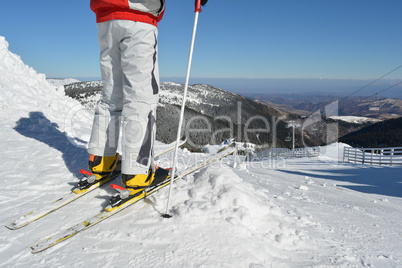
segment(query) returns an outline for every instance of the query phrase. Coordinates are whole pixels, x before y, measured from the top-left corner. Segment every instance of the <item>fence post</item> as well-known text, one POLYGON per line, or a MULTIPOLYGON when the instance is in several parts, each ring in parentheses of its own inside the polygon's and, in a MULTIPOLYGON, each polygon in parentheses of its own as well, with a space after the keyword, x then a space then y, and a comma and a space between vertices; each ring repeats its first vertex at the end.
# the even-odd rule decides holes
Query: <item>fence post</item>
POLYGON ((380 152, 379 164, 381 167, 382 162, 382 158, 383 152, 385 150, 381 149, 380 152))
POLYGON ((371 156, 370 165, 373 165, 373 161, 374 149, 372 149, 371 152, 371 156))
POLYGON ((363 150, 363 155, 362 164, 366 163, 365 162, 365 156, 366 152, 367 151, 363 150))
POLYGON ((392 163, 394 152, 394 148, 392 148, 391 151, 390 164, 391 167, 392 165, 393 161, 392 163))
POLYGON ((343 152, 343 162, 345 162, 346 148, 347 147, 344 147, 343 152))
POLYGON ((357 149, 355 149, 355 163, 357 163, 357 149))

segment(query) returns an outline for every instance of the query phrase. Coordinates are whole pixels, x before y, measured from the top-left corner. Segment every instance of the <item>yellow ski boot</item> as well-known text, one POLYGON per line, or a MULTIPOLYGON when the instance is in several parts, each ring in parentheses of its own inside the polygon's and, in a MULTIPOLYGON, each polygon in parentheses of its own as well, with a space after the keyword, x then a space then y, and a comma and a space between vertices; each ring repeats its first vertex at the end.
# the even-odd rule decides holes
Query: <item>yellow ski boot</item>
POLYGON ((123 183, 130 192, 130 196, 133 195, 137 194, 139 192, 143 191, 145 188, 150 187, 157 185, 167 179, 168 179, 169 175, 169 170, 161 168, 157 166, 155 166, 155 170, 154 172, 151 168, 148 173, 149 174, 128 175, 124 174, 122 176, 122 181, 123 183))
POLYGON ((142 198, 146 196, 146 188, 156 186, 165 181, 169 179, 169 170, 161 168, 156 166, 155 173, 151 168, 148 174, 129 175, 125 174, 122 175, 122 181, 125 186, 125 188, 115 185, 111 185, 112 188, 117 190, 119 193, 111 198, 109 206, 104 210, 111 211, 123 205, 126 202, 133 198, 142 198))
POLYGON ((88 166, 90 172, 82 170, 80 171, 85 177, 79 182, 77 187, 73 191, 78 194, 78 193, 85 192, 89 188, 96 184, 99 186, 105 183, 120 173, 120 168, 116 168, 120 162, 119 159, 119 153, 114 156, 100 156, 90 155, 88 166))

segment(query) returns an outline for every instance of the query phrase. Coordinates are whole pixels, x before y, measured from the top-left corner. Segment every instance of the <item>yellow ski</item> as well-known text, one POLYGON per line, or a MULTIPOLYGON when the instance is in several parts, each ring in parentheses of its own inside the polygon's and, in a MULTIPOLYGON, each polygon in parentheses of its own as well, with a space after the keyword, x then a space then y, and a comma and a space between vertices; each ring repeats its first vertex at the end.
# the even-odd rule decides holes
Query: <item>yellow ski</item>
MULTIPOLYGON (((10 223, 4 226, 11 230, 15 230, 23 227, 51 213, 72 202, 90 192, 98 188, 104 184, 114 179, 120 175, 120 173, 114 174, 112 173, 109 177, 102 180, 93 185, 84 191, 74 191, 77 189, 75 188, 68 194, 48 204, 47 204, 40 208, 38 208, 23 215, 14 220, 10 223)), ((155 157, 158 157, 173 150, 177 142, 175 141, 158 149, 155 154, 155 157)), ((179 145, 183 145, 186 141, 186 137, 184 135, 180 141, 179 145)))
MULTIPOLYGON (((34 244, 31 248, 33 253, 38 253, 47 249, 57 244, 70 238, 83 231, 108 218, 112 216, 135 203, 154 193, 160 189, 170 184, 170 180, 163 182, 159 185, 152 187, 141 194, 127 201, 121 205, 116 209, 109 211, 104 210, 101 212, 65 230, 63 230, 34 244)), ((198 170, 231 154, 235 151, 235 143, 231 143, 226 147, 218 153, 208 157, 204 160, 191 166, 180 172, 175 176, 174 181, 184 177, 198 170)))

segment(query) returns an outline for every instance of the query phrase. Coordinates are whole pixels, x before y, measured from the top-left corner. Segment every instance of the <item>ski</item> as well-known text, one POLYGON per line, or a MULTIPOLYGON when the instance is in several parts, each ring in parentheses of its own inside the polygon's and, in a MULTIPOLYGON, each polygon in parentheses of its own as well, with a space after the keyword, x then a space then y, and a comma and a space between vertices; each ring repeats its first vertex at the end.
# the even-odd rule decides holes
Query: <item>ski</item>
MULTIPOLYGON (((68 239, 85 230, 110 217, 159 190, 164 187, 170 184, 170 179, 156 186, 147 189, 143 192, 135 197, 128 200, 111 211, 107 211, 106 208, 101 212, 69 228, 56 233, 53 235, 42 240, 31 246, 32 253, 38 253, 68 239)), ((181 171, 175 176, 174 181, 184 177, 198 170, 231 154, 235 151, 235 143, 232 142, 217 153, 208 157, 201 162, 199 162, 181 171)))
MULTIPOLYGON (((68 204, 90 192, 98 188, 104 184, 116 178, 120 175, 120 171, 112 174, 110 176, 104 179, 99 181, 88 188, 84 190, 80 189, 77 191, 78 187, 74 188, 70 193, 50 203, 46 204, 42 207, 29 212, 21 216, 5 226, 6 227, 11 230, 15 230, 23 227, 53 212, 68 204)), ((175 141, 156 150, 155 157, 159 157, 175 149, 176 141, 175 141)), ((84 175, 87 178, 93 175, 89 172, 84 170, 80 170, 80 173, 84 175)), ((186 142, 186 138, 184 135, 179 142, 179 146, 182 145, 186 142)))

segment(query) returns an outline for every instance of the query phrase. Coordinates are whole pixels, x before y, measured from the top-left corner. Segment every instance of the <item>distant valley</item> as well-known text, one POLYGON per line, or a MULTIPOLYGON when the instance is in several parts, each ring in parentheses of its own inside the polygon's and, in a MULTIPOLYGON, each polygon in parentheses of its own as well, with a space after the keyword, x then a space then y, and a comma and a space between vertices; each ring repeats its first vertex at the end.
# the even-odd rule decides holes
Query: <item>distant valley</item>
POLYGON ((312 95, 294 94, 290 95, 284 94, 262 94, 250 94, 248 97, 275 108, 292 113, 295 113, 304 116, 315 112, 318 110, 324 111, 326 106, 331 103, 338 101, 338 116, 355 116, 373 118, 384 120, 401 117, 402 115, 402 100, 397 99, 383 98, 378 99, 374 96, 370 97, 354 97, 342 98, 338 96, 324 95, 312 95))

